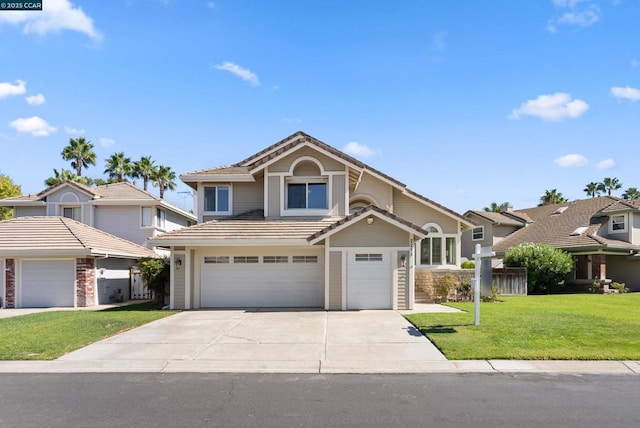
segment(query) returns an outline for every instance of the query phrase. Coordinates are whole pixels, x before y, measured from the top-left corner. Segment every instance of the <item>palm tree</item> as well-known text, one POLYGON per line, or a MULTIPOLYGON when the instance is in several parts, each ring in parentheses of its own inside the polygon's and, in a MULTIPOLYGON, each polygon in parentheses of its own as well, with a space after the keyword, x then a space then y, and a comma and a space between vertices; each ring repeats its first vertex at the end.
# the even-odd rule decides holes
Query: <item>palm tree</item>
POLYGON ((96 154, 93 150, 94 145, 83 137, 80 137, 76 139, 70 138, 69 145, 64 148, 61 154, 64 160, 71 160, 71 167, 76 169, 76 175, 81 178, 82 172, 82 167, 87 168, 91 165, 96 165, 96 154))
POLYGON ((546 190, 544 195, 540 199, 540 203, 538 206, 557 204, 567 202, 567 199, 563 197, 562 193, 558 192, 557 189, 552 189, 550 190, 546 190))
POLYGON ((55 167, 53 170, 54 175, 50 177, 45 180, 45 185, 49 187, 53 186, 65 181, 70 181, 80 183, 86 185, 91 185, 94 181, 90 178, 86 177, 82 177, 74 174, 73 171, 62 168, 59 172, 55 167))
POLYGON ((151 178, 155 186, 159 187, 159 195, 161 199, 163 199, 165 190, 174 190, 176 187, 175 179, 176 181, 176 174, 172 171, 170 167, 159 165, 155 170, 151 178))
POLYGON ((498 213, 502 210, 500 210, 500 205, 499 205, 495 202, 491 202, 491 203, 488 207, 484 207, 484 211, 487 212, 491 212, 498 213))
POLYGON ((608 195, 611 196, 612 189, 613 190, 617 190, 621 188, 622 186, 622 182, 621 184, 617 178, 604 177, 602 184, 601 182, 601 188, 602 188, 607 191, 608 195))
POLYGON ((106 169, 104 171, 105 174, 108 174, 109 178, 114 180, 117 182, 122 182, 126 180, 125 177, 131 175, 133 171, 133 166, 130 158, 126 157, 123 152, 118 152, 120 153, 115 153, 108 158, 105 162, 106 169))
POLYGON ((600 184, 601 183, 591 182, 587 184, 583 190, 589 196, 593 197, 600 196, 600 192, 603 190, 600 184))
POLYGON ((631 187, 626 189, 622 195, 623 200, 624 199, 636 199, 640 198, 640 190, 634 187, 631 187))
POLYGON ((144 189, 146 191, 148 191, 148 184, 149 180, 152 176, 156 168, 153 161, 150 156, 144 156, 138 161, 134 162, 133 167, 133 172, 135 177, 139 177, 143 179, 144 189))

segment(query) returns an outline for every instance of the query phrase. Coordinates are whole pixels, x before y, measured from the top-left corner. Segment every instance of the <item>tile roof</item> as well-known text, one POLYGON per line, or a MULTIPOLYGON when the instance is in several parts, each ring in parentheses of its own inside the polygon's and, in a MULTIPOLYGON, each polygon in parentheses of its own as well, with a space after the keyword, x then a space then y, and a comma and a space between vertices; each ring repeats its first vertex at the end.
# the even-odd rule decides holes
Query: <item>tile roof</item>
POLYGON ((160 201, 160 198, 128 182, 117 182, 119 183, 114 183, 98 186, 92 189, 95 195, 105 199, 130 200, 151 200, 160 201))
POLYGON ((489 212, 477 210, 470 210, 465 213, 465 217, 469 213, 473 214, 477 216, 485 219, 491 222, 495 225, 520 226, 525 226, 526 221, 522 220, 518 220, 503 213, 489 212))
POLYGON ((171 244, 176 241, 194 243, 211 244, 215 241, 236 241, 250 245, 260 240, 266 240, 285 241, 298 240, 304 243, 309 236, 323 229, 336 220, 317 220, 299 219, 271 220, 265 219, 253 220, 229 219, 227 220, 215 220, 199 224, 186 228, 152 237, 150 241, 155 245, 171 244))
POLYGON ((640 200, 636 199, 634 200, 620 200, 601 210, 601 213, 608 213, 625 211, 636 210, 640 209, 640 200))
POLYGON ((629 249, 638 247, 623 241, 598 236, 597 232, 607 222, 607 217, 601 214, 609 207, 619 201, 616 197, 603 196, 559 204, 549 205, 514 211, 518 214, 526 214, 533 222, 509 235, 494 246, 494 251, 502 253, 511 247, 527 242, 546 243, 558 248, 569 249, 604 247, 611 249, 629 249), (581 234, 574 234, 579 227, 587 227, 581 234), (558 213, 560 207, 567 207, 564 211, 558 213))
POLYGON ((33 256, 45 254, 66 255, 105 256, 103 255, 131 258, 156 257, 155 253, 149 249, 68 218, 48 216, 49 217, 21 217, 0 222, 0 254, 14 256, 25 254, 33 256))

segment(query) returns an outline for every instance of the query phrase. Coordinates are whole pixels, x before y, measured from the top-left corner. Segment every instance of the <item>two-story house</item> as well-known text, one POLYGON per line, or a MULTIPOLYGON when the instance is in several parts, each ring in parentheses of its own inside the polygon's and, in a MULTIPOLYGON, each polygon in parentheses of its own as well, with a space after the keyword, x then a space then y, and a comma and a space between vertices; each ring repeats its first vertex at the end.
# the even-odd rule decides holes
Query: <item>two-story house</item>
POLYGON ((130 273, 138 258, 169 254, 149 246, 147 240, 155 235, 195 224, 196 216, 128 183, 117 183, 94 187, 90 187, 66 180, 39 193, 0 200, 0 206, 12 207, 15 218, 2 225, 0 264, 5 266, 5 274, 0 280, 1 293, 0 302, 3 306, 27 307, 40 306, 87 306, 130 298, 130 273), (81 298, 77 298, 80 288, 84 290, 81 298))
POLYGON ((414 300, 414 276, 417 269, 459 268, 461 252, 461 233, 474 225, 455 212, 408 189, 403 183, 308 135, 298 132, 234 165, 197 171, 181 175, 181 179, 195 190, 195 210, 200 224, 151 238, 152 245, 170 248, 172 256, 171 295, 170 307, 176 309, 211 307, 317 307, 335 310, 358 309, 397 309, 412 308, 414 300))
POLYGON ((508 249, 525 242, 544 243, 571 253, 574 257, 575 267, 571 283, 576 284, 589 285, 595 280, 609 280, 625 283, 627 287, 633 290, 640 290, 640 200, 623 200, 608 196, 604 196, 519 210, 513 210, 506 206, 502 213, 485 213, 477 211, 470 211, 464 214, 478 224, 473 230, 463 233, 463 248, 467 249, 477 242, 491 242, 498 258, 502 258, 508 249))

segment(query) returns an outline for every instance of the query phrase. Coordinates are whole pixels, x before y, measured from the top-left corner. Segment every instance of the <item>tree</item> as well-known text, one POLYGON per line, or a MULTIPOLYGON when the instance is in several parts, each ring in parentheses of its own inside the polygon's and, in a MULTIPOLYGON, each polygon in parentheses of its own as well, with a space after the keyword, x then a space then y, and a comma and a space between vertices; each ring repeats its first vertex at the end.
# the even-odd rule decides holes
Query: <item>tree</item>
POLYGON ((504 265, 508 267, 526 267, 528 280, 528 293, 541 294, 559 290, 564 286, 564 282, 573 270, 573 257, 568 253, 562 250, 543 243, 524 243, 506 250, 504 261, 504 265))
POLYGON ((53 186, 65 181, 70 181, 75 182, 89 186, 94 182, 91 178, 78 176, 71 171, 63 168, 59 171, 53 168, 54 175, 50 177, 45 180, 45 185, 49 187, 53 186))
POLYGON ((116 182, 122 182, 126 180, 125 177, 132 175, 133 171, 133 165, 130 158, 126 157, 123 152, 122 152, 112 154, 105 162, 105 168, 104 173, 108 174, 109 178, 114 180, 116 182))
POLYGON ((600 196, 600 192, 602 191, 600 184, 601 183, 591 182, 587 184, 583 190, 587 195, 593 197, 600 196))
POLYGON ((498 213, 502 210, 500 210, 500 205, 499 205, 495 202, 491 202, 491 203, 488 207, 484 207, 484 211, 487 212, 493 212, 498 213))
POLYGON ((540 203, 538 206, 557 204, 567 202, 567 199, 563 197, 562 193, 558 192, 557 189, 552 189, 550 190, 546 190, 544 195, 540 199, 540 203))
POLYGON ((96 165, 96 154, 93 150, 94 145, 83 137, 80 137, 76 139, 70 138, 69 145, 64 148, 61 154, 64 160, 71 160, 71 167, 76 169, 76 174, 78 177, 82 177, 82 167, 87 168, 91 165, 96 165))
POLYGON ((603 180, 601 184, 601 189, 606 190, 608 195, 611 196, 612 189, 613 190, 617 190, 621 188, 622 186, 622 182, 621 184, 617 178, 615 178, 605 177, 603 180))
POLYGON ((165 190, 174 190, 176 187, 175 179, 176 181, 176 174, 172 171, 170 167, 159 165, 156 169, 152 177, 153 184, 159 188, 159 195, 161 199, 163 199, 165 190))
POLYGON ((636 199, 640 198, 640 190, 634 187, 630 187, 626 189, 622 195, 622 198, 627 200, 632 199, 636 199))
POLYGON ((138 161, 134 162, 133 167, 134 176, 138 177, 143 179, 143 187, 145 191, 148 191, 148 184, 155 171, 156 168, 153 161, 150 156, 144 156, 138 161))
MULTIPOLYGON (((18 196, 22 195, 21 194, 21 187, 13 182, 10 177, 4 174, 0 173, 0 199, 18 196)), ((9 219, 13 217, 13 210, 8 207, 0 207, 0 221, 3 220, 9 219)))
POLYGON ((170 278, 170 265, 168 259, 146 258, 138 262, 140 273, 146 288, 152 292, 156 302, 161 304, 163 304, 170 278))

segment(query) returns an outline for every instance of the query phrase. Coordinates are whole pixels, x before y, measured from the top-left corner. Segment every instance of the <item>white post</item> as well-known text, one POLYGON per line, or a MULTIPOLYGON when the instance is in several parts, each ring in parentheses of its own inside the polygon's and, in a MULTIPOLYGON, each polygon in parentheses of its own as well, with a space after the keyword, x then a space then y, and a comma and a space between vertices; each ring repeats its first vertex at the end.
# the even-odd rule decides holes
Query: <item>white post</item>
POLYGON ((476 243, 475 249, 475 253, 474 257, 475 261, 475 278, 473 279, 474 291, 474 324, 477 326, 480 322, 480 296, 481 268, 481 245, 476 243))

